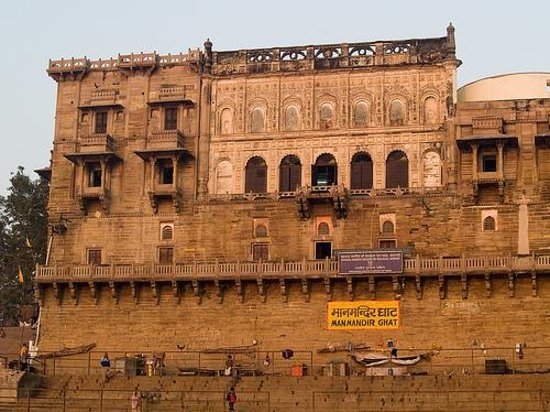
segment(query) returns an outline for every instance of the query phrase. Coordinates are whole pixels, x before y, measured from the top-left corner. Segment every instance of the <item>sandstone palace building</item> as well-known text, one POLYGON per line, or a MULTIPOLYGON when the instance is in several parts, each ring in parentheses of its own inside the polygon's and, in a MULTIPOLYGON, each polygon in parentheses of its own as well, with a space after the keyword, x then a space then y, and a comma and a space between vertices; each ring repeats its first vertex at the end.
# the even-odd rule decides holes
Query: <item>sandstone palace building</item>
MULTIPOLYGON (((461 62, 455 54, 454 27, 448 26, 445 37, 435 38, 217 51, 210 41, 186 54, 138 53, 105 60, 72 59, 50 60, 47 73, 57 84, 56 118, 50 170, 49 218, 51 235, 47 261, 36 268, 36 294, 41 306, 38 353, 95 342, 98 351, 140 351, 237 347, 254 343, 260 351, 288 348, 315 351, 330 343, 365 342, 376 348, 391 340, 403 348, 526 348, 520 362, 548 362, 548 352, 534 349, 550 345, 550 101, 546 74, 514 75, 477 81, 457 91, 456 74, 461 62), (538 86, 503 96, 518 80, 538 86)), ((444 353, 431 361, 444 361, 444 353)))

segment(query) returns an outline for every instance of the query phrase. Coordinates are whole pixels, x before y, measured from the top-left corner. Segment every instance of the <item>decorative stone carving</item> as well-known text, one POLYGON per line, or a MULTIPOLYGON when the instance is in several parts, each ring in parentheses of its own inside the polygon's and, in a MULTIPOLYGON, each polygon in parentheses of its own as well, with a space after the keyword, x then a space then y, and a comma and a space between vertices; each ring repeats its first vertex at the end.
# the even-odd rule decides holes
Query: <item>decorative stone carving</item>
POLYGON ((422 158, 423 170, 423 186, 427 188, 438 187, 442 185, 441 178, 441 159, 439 153, 432 151, 428 151, 423 154, 422 158))
POLYGON ((424 123, 430 125, 439 123, 439 102, 435 97, 431 96, 426 98, 424 102, 424 123))
POLYGON ((265 130, 265 114, 263 109, 258 107, 256 107, 252 109, 251 116, 251 126, 250 128, 251 132, 255 133, 260 132, 264 132, 265 130))
POLYGON ((332 129, 334 126, 334 110, 332 104, 327 102, 322 104, 319 109, 319 125, 320 129, 332 129))
POLYGON ((389 115, 389 122, 390 126, 400 126, 404 125, 405 121, 405 106, 402 101, 398 99, 393 99, 390 104, 389 115))
POLYGON ((231 163, 227 160, 223 160, 218 164, 216 178, 216 194, 228 194, 233 193, 233 167, 231 163))
POLYGON ((290 131, 298 130, 300 129, 299 122, 299 111, 297 107, 293 105, 291 105, 286 107, 285 114, 285 130, 290 131))
POLYGON ((370 106, 368 102, 364 101, 360 101, 355 104, 354 108, 353 117, 353 126, 359 128, 367 127, 371 120, 370 106))
POLYGON ((233 114, 232 110, 228 108, 224 108, 221 112, 220 119, 220 133, 223 135, 228 135, 232 133, 233 133, 233 114))

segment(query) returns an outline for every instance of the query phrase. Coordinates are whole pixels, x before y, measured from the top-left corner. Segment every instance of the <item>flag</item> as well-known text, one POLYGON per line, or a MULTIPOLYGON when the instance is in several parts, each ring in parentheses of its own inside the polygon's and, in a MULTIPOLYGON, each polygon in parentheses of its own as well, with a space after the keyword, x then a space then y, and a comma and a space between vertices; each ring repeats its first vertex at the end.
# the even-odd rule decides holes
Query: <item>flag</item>
POLYGON ((29 238, 27 236, 26 239, 26 245, 28 248, 32 248, 32 246, 29 238))
POLYGON ((18 275, 18 279, 19 283, 24 283, 24 280, 23 273, 20 266, 19 265, 18 275))

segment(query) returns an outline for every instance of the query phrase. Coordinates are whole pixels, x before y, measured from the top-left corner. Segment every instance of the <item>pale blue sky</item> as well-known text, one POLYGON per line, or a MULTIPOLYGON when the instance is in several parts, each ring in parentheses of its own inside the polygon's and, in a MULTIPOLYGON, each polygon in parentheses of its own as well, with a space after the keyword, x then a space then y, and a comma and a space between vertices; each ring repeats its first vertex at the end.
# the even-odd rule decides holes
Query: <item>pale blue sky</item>
POLYGON ((48 58, 65 58, 86 56, 93 59, 115 57, 120 53, 156 51, 163 54, 185 52, 190 48, 201 47, 207 36, 212 40, 215 50, 231 50, 245 48, 434 37, 444 36, 449 21, 456 27, 457 55, 464 63, 458 70, 459 86, 474 80, 496 74, 529 71, 550 71, 550 0, 496 1, 467 0, 448 2, 442 0, 412 1, 399 0, 357 1, 340 0, 332 1, 234 1, 158 0, 111 1, 97 0, 88 2, 70 1, 18 0, 3 2, 0 17, 0 36, 4 62, 0 67, 3 97, 0 101, 0 118, 2 129, 0 160, 0 195, 8 187, 10 174, 19 164, 30 170, 47 165, 52 144, 56 85, 45 73, 48 58))

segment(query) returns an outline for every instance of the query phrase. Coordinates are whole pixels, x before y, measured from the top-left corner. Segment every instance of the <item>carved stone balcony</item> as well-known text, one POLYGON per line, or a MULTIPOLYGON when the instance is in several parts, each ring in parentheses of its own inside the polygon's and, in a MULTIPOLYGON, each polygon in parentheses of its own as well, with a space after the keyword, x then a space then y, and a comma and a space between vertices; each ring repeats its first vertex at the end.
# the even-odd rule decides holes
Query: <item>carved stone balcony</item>
POLYGON ((183 133, 179 130, 164 130, 152 132, 146 139, 146 149, 150 150, 175 149, 181 149, 185 148, 185 138, 183 133))
POLYGON ((110 199, 109 197, 110 193, 108 189, 103 186, 99 187, 84 187, 77 190, 77 195, 76 195, 79 206, 82 211, 86 213, 87 211, 87 204, 91 201, 99 201, 103 210, 108 214, 110 203, 110 199))
POLYGON ((303 186, 298 189, 295 196, 298 214, 303 219, 308 219, 311 215, 311 207, 316 203, 332 203, 336 215, 339 219, 347 217, 348 191, 343 185, 333 185, 331 186, 303 186))
POLYGON ((180 209, 182 201, 182 194, 179 188, 176 187, 175 184, 156 184, 154 188, 148 192, 150 203, 154 213, 158 213, 158 204, 161 199, 168 199, 172 202, 174 213, 178 213, 180 209))
POLYGON ((150 92, 148 104, 151 106, 167 103, 179 103, 189 107, 194 106, 195 102, 191 99, 190 95, 196 95, 195 86, 193 85, 179 85, 175 86, 163 86, 159 89, 155 91, 153 90, 150 92))
POLYGON ((499 135, 503 133, 503 120, 501 117, 487 116, 477 117, 472 118, 473 135, 499 135))
POLYGON ((82 136, 78 140, 78 153, 94 153, 109 152, 113 152, 114 148, 114 141, 112 137, 106 133, 101 134, 90 134, 82 136))

